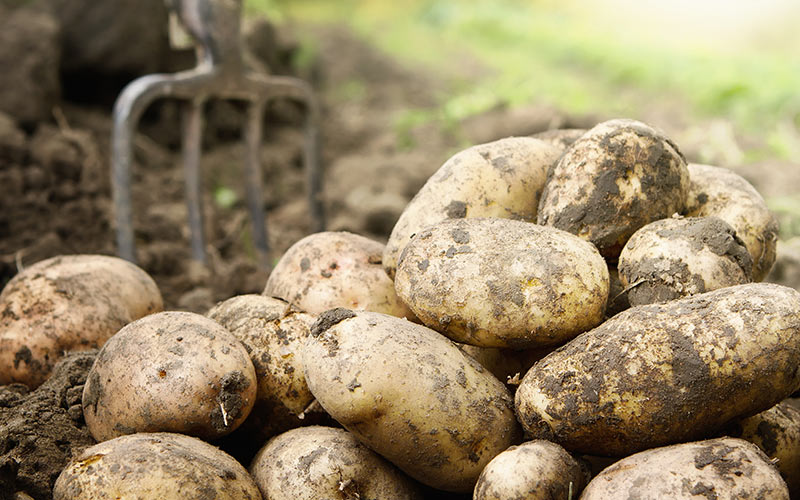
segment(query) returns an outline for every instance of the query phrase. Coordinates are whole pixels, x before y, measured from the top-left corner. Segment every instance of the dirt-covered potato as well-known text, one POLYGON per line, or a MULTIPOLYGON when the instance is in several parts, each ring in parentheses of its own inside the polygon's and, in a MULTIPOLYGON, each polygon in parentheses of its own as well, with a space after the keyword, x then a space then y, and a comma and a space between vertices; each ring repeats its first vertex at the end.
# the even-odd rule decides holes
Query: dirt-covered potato
POLYGON ((560 149, 543 141, 528 137, 510 137, 504 139, 471 147, 456 154, 446 161, 430 178, 406 207, 393 229, 383 255, 383 265, 389 275, 393 276, 402 250, 415 234, 428 226, 450 219, 497 217, 535 222, 539 200, 549 169, 561 153, 560 149))
POLYGON ((112 337, 99 352, 84 387, 82 402, 85 421, 93 437, 99 441, 137 432, 177 432, 212 439, 228 434, 241 424, 250 412, 256 399, 256 375, 248 354, 241 342, 218 323, 199 314, 180 312, 163 312, 148 316, 127 325, 112 337))
POLYGON ((628 289, 627 295, 630 305, 639 305, 666 301, 752 281, 752 260, 746 248, 731 226, 717 217, 702 217, 680 218, 676 217, 653 222, 637 230, 627 242, 619 257, 618 268, 622 285, 628 289))
POLYGON ((411 319, 413 315, 409 309, 396 295, 392 281, 383 270, 382 259, 384 245, 368 238, 348 232, 323 232, 310 235, 293 244, 281 258, 268 279, 263 295, 281 298, 309 314, 318 314, 331 308, 342 307, 357 310, 368 310, 411 319))
POLYGON ((99 348, 106 340, 127 323, 163 309, 162 297, 153 279, 135 265, 119 258, 99 255, 72 255, 51 258, 30 266, 10 280, 0 294, 0 385, 18 382, 33 388, 43 383, 64 352, 99 348))
POLYGON ((290 430, 275 437, 265 444, 255 457, 249 469, 264 498, 272 500, 362 499, 401 500, 422 499, 416 484, 379 455, 362 444, 350 433, 345 430, 327 427, 313 426, 290 430))
POLYGON ((53 493, 53 500, 145 499, 205 499, 226 500, 261 500, 261 495, 255 483, 245 468, 232 457, 213 446, 199 439, 185 435, 168 433, 139 433, 115 438, 87 448, 73 459, 61 473, 56 481, 53 493))
POLYGON ((570 128, 568 129, 553 129, 533 134, 531 137, 541 140, 559 148, 563 151, 574 143, 578 139, 588 131, 585 129, 570 128))
POLYGON ((424 324, 459 342, 486 347, 506 347, 521 349, 561 344, 603 321, 608 294, 609 278, 606 264, 593 245, 567 232, 526 222, 496 218, 447 220, 420 232, 406 247, 399 261, 395 281, 396 291, 424 324))
POLYGON ((512 398, 505 386, 471 358, 463 354, 451 341, 426 327, 398 318, 377 313, 336 309, 322 314, 313 328, 303 355, 307 381, 312 392, 324 409, 362 442, 386 458, 412 477, 429 486, 448 491, 471 491, 482 469, 494 456, 517 442, 521 434, 513 411, 512 398))
POLYGON ((540 360, 525 376, 516 393, 517 416, 530 437, 553 440, 571 451, 603 456, 624 456, 644 449, 708 436, 733 419, 766 410, 787 397, 800 386, 800 292, 780 285, 759 283, 734 286, 664 303, 633 307, 620 313, 540 360))
POLYGON ((778 472, 765 455, 754 445, 744 440, 732 438, 721 438, 651 449, 623 459, 603 471, 591 481, 584 491, 581 500, 625 500, 634 498, 640 500, 684 499, 693 500, 700 498, 720 500, 749 499, 772 500, 789 500, 789 492, 778 472))
POLYGON ((760 447, 770 459, 777 460, 777 468, 786 482, 793 498, 800 496, 800 410, 788 402, 784 401, 769 409, 751 417, 727 425, 723 431, 725 435, 740 438, 753 443, 760 447))
POLYGON ((689 183, 689 176, 685 160, 675 144, 662 133, 643 123, 632 120, 616 119, 599 124, 575 141, 558 160, 549 174, 542 194, 538 211, 538 223, 558 228, 575 234, 595 244, 602 255, 611 261, 615 261, 628 238, 639 228, 650 222, 669 217, 684 210, 689 183))
POLYGON ((690 163, 688 169, 690 180, 686 211, 687 216, 716 216, 732 226, 747 248, 753 260, 753 281, 762 281, 766 276, 776 259, 776 243, 778 239, 778 222, 774 215, 768 208, 763 198, 746 179, 726 168, 690 163))
POLYGON ((233 297, 219 304, 209 311, 208 316, 219 323, 236 336, 246 348, 255 369, 258 389, 255 404, 244 425, 249 440, 259 435, 261 443, 271 436, 306 423, 304 410, 315 400, 306 383, 300 353, 316 317, 300 312, 283 300, 253 294, 233 297))
POLYGON ((474 491, 473 500, 508 500, 523 499, 528 500, 577 499, 587 482, 587 471, 565 450, 557 444, 543 440, 534 440, 512 447, 496 456, 484 469, 479 478, 474 491))

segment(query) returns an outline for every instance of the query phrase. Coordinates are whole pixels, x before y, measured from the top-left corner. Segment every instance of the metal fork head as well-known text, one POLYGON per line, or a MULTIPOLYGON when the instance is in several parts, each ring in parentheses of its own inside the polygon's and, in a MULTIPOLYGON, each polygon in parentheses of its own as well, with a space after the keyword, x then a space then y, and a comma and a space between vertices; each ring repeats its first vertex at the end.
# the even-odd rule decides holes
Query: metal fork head
POLYGON ((131 187, 132 140, 136 125, 144 109, 156 99, 166 96, 188 100, 183 140, 183 152, 193 258, 205 262, 199 165, 203 104, 210 98, 238 99, 249 102, 248 118, 244 135, 247 148, 244 177, 248 184, 246 189, 253 228, 254 245, 257 249, 260 264, 268 268, 268 248, 263 206, 259 156, 263 112, 268 102, 282 97, 301 101, 306 107, 305 145, 304 150, 307 188, 313 230, 320 231, 324 229, 324 216, 321 197, 321 171, 319 155, 318 105, 309 85, 293 77, 275 76, 249 71, 244 67, 240 29, 242 0, 164 0, 195 40, 198 63, 194 69, 180 73, 148 75, 133 81, 122 91, 114 106, 112 140, 112 187, 116 216, 118 252, 124 258, 135 262, 135 247, 132 224, 131 187))

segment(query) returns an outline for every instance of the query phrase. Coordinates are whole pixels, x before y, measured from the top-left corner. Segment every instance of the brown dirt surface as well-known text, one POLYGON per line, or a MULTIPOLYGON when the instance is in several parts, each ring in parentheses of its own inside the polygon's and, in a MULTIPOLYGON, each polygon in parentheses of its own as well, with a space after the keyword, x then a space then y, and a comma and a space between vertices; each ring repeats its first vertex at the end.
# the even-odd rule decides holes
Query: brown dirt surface
POLYGON ((0 497, 22 491, 36 499, 48 499, 52 497, 51 489, 62 469, 72 457, 95 442, 86 428, 81 407, 81 396, 86 377, 96 355, 96 350, 70 354, 58 364, 49 380, 30 394, 25 387, 19 384, 0 386, 0 497))

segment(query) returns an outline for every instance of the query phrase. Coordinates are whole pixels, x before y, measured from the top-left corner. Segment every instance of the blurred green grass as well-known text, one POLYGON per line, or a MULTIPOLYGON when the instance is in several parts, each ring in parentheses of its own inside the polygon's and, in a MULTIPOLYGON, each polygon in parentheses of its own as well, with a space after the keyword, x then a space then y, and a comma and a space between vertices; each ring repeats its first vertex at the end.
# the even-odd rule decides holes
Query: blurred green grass
POLYGON ((441 101, 440 118, 456 121, 499 104, 514 106, 535 102, 550 104, 571 113, 633 116, 655 100, 680 99, 699 117, 715 116, 731 120, 737 129, 759 136, 767 151, 754 151, 750 155, 786 158, 799 152, 787 137, 786 127, 800 128, 800 62, 792 51, 800 45, 800 33, 784 26, 785 36, 780 43, 706 47, 700 43, 680 43, 681 33, 659 37, 647 35, 647 27, 614 29, 616 18, 602 18, 602 3, 506 0, 410 0, 400 3, 371 0, 248 0, 248 9, 278 19, 293 18, 317 22, 335 21, 347 23, 368 40, 394 56, 426 66, 450 81, 451 88, 441 101), (462 71, 464 54, 469 54, 487 70, 481 76, 462 71))

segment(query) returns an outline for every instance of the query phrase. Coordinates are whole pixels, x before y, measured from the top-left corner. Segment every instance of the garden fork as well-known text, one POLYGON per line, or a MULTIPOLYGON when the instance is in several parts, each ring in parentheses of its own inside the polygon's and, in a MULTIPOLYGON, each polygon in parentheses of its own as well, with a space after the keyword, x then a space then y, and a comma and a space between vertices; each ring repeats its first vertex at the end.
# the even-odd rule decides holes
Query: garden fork
POLYGON ((192 254, 195 260, 206 263, 201 202, 201 185, 199 167, 204 104, 210 97, 246 101, 248 105, 244 137, 246 145, 245 175, 247 204, 252 223, 254 244, 261 265, 268 266, 268 242, 262 195, 262 177, 259 158, 264 110, 269 101, 281 98, 289 98, 303 103, 306 109, 305 128, 304 163, 310 211, 314 231, 321 231, 325 225, 321 195, 321 176, 319 156, 319 108, 310 86, 300 79, 251 71, 245 68, 240 32, 242 0, 166 0, 169 7, 194 40, 198 64, 191 70, 170 74, 153 74, 138 78, 124 88, 114 105, 112 143, 112 194, 115 207, 118 252, 121 257, 132 262, 136 261, 131 198, 132 143, 136 125, 145 109, 157 98, 170 97, 187 101, 182 129, 182 150, 192 254))

